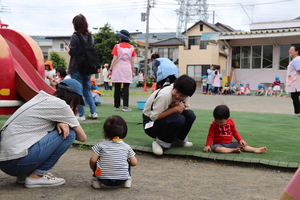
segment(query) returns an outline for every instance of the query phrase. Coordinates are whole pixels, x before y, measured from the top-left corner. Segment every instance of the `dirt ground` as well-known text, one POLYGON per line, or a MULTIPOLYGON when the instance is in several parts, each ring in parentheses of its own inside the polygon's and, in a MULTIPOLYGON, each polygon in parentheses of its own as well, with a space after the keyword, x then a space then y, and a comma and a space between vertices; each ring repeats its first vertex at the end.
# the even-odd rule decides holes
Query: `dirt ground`
MULTIPOLYGON (((66 184, 56 187, 29 189, 24 188, 24 186, 15 184, 15 178, 0 172, 0 199, 6 200, 15 199, 106 199, 137 199, 147 200, 158 199, 162 200, 185 199, 210 200, 269 200, 278 199, 284 188, 290 180, 296 169, 283 169, 266 166, 229 162, 216 161, 187 157, 168 156, 164 155, 160 157, 149 153, 145 153, 137 152, 138 165, 132 168, 132 176, 133 180, 132 187, 128 189, 122 188, 115 188, 105 187, 98 190, 91 188, 90 183, 92 173, 87 164, 92 153, 91 150, 79 150, 75 148, 71 148, 62 157, 57 164, 51 171, 55 176, 66 178, 66 184)), ((227 104, 232 110, 250 112, 258 112, 290 114, 293 112, 291 99, 287 98, 230 96, 214 96, 202 95, 198 93, 191 100, 192 107, 204 109, 212 109, 219 104, 227 104)), ((131 97, 130 104, 135 105, 137 100, 145 99, 145 97, 131 97)), ((105 98, 103 103, 110 103, 111 99, 105 98)))

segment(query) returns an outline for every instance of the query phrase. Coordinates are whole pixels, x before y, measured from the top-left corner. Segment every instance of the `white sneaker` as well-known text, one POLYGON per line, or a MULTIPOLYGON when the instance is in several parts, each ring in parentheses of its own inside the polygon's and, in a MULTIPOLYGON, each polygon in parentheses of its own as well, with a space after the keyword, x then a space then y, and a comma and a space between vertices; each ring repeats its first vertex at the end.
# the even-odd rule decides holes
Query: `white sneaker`
POLYGON ((93 177, 91 181, 91 186, 95 189, 100 189, 101 188, 101 184, 97 177, 93 177))
POLYGON ((132 111, 132 109, 128 107, 123 107, 123 109, 122 110, 126 112, 127 111, 132 111))
POLYGON ((158 155, 162 155, 163 153, 163 148, 155 141, 153 141, 152 144, 152 150, 154 154, 158 155))
POLYGON ((91 113, 90 112, 89 117, 93 119, 97 119, 98 118, 98 114, 96 113, 91 113))
POLYGON ((46 187, 55 186, 61 185, 65 183, 65 179, 61 178, 58 178, 54 176, 50 173, 47 173, 42 176, 42 177, 38 179, 34 179, 32 178, 26 177, 25 182, 25 187, 28 188, 46 187))
POLYGON ((77 115, 78 116, 76 116, 78 121, 85 121, 86 120, 85 116, 81 116, 81 117, 77 115))
POLYGON ((132 179, 130 175, 127 180, 124 184, 123 187, 128 188, 130 188, 132 184, 132 179))
POLYGON ((193 143, 191 142, 186 142, 181 146, 186 147, 192 147, 193 145, 193 143))

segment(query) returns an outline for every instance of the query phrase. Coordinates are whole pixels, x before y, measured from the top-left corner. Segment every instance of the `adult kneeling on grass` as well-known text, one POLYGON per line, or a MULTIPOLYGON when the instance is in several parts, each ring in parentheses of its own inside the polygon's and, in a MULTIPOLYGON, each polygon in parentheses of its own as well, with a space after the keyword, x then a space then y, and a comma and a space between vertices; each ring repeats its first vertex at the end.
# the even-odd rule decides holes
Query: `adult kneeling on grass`
POLYGON ((146 134, 155 139, 152 144, 153 153, 157 155, 163 155, 163 148, 170 148, 172 144, 176 144, 185 147, 191 147, 193 144, 189 142, 187 136, 196 118, 196 117, 193 111, 188 109, 189 105, 188 101, 190 97, 194 94, 196 87, 196 83, 194 79, 186 75, 182 75, 172 84, 159 89, 152 93, 145 104, 143 112, 143 120, 144 130, 146 134))
POLYGON ((9 118, 1 129, 0 152, 0 169, 7 174, 13 176, 17 176, 17 183, 25 183, 25 187, 30 188, 53 186, 61 185, 65 183, 65 179, 56 177, 52 174, 48 172, 56 163, 61 156, 65 153, 75 140, 84 142, 86 139, 86 135, 79 123, 75 115, 77 114, 77 106, 80 104, 84 105, 82 97, 82 87, 80 83, 74 79, 65 79, 57 85, 57 89, 53 95, 48 94, 43 91, 41 91, 29 101, 22 106, 9 118))

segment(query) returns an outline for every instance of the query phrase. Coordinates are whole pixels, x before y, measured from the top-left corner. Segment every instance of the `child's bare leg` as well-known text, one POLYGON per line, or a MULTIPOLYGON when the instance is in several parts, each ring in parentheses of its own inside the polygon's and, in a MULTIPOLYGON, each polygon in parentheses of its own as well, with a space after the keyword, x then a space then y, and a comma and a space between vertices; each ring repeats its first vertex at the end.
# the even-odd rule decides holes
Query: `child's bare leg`
POLYGON ((258 153, 263 153, 267 151, 267 148, 266 147, 262 147, 256 148, 249 146, 245 146, 244 148, 243 146, 243 150, 247 152, 258 153))
POLYGON ((215 152, 220 153, 241 153, 241 149, 239 148, 231 148, 221 147, 217 147, 216 149, 215 147, 215 152))

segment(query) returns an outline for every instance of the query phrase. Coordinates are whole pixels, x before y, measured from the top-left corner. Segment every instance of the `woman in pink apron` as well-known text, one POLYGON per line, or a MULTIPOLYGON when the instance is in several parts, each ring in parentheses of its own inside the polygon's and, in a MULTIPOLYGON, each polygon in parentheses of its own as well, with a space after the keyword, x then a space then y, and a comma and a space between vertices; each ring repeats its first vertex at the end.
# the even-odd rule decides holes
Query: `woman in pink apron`
POLYGON ((129 86, 133 79, 134 75, 134 58, 136 54, 134 47, 130 43, 130 33, 126 30, 122 30, 116 35, 120 38, 120 43, 115 45, 112 51, 113 58, 111 65, 111 70, 112 74, 111 79, 115 86, 114 95, 114 105, 116 110, 120 110, 120 100, 122 95, 123 101, 123 111, 132 111, 128 106, 129 100, 129 86))
POLYGON ((289 64, 287 68, 286 87, 286 92, 291 94, 291 97, 293 101, 294 111, 293 115, 294 114, 298 114, 296 115, 300 116, 300 103, 299 99, 300 89, 300 59, 299 55, 300 51, 300 46, 296 45, 294 45, 290 47, 289 54, 293 59, 292 60, 289 64))

